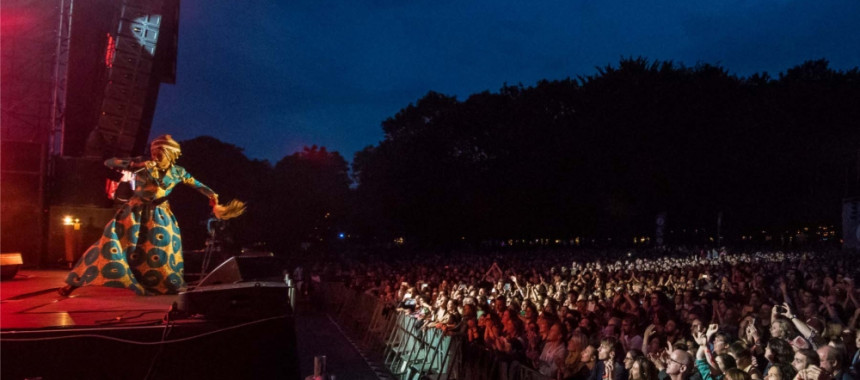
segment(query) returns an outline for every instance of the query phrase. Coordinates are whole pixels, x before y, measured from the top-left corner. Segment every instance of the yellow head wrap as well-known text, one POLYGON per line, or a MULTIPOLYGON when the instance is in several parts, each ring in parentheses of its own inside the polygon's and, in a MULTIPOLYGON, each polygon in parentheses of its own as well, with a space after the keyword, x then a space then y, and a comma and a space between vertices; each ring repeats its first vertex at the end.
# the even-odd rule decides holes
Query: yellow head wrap
POLYGON ((178 159, 181 154, 181 149, 179 143, 174 140, 171 135, 167 134, 159 136, 152 140, 150 147, 151 152, 155 153, 159 151, 163 152, 172 165, 178 159))

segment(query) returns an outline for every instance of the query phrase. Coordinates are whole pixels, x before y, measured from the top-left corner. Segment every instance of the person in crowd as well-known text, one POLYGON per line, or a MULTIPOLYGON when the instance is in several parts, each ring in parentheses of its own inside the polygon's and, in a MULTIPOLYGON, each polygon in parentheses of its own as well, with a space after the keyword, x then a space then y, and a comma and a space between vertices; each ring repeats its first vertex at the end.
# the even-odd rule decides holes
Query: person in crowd
POLYGON ((620 340, 624 349, 627 350, 636 350, 641 351, 643 343, 643 336, 637 332, 636 319, 633 315, 629 315, 623 319, 621 325, 621 336, 620 340))
POLYGON ((696 342, 699 346, 697 351, 695 364, 699 374, 703 380, 722 380, 727 370, 732 368, 736 368, 737 364, 734 358, 726 353, 718 354, 710 350, 707 345, 707 335, 699 333, 696 337, 696 342))
POLYGON ((796 351, 793 358, 792 365, 796 373, 799 373, 804 370, 810 366, 820 366, 820 360, 817 352, 811 349, 801 349, 796 351))
POLYGON ((482 344, 483 335, 482 335, 476 318, 470 317, 465 320, 467 342, 474 344, 482 344))
POLYGON ((643 356, 638 356, 631 360, 632 363, 629 372, 629 380, 658 380, 658 372, 654 363, 643 356))
POLYGON ((853 376, 847 369, 845 361, 845 355, 844 351, 830 345, 826 345, 816 349, 820 359, 820 368, 830 379, 837 380, 854 380, 853 376))
POLYGON ((580 369, 585 348, 588 347, 588 337, 584 334, 574 330, 570 335, 570 337, 567 342, 567 357, 565 358, 562 376, 564 378, 568 378, 573 376, 580 369))
POLYGON ((588 380, 601 380, 605 379, 620 380, 626 380, 628 375, 624 365, 621 361, 624 355, 620 342, 615 338, 610 336, 602 339, 598 348, 598 360, 588 380))
POLYGON ((502 343, 502 323, 497 318, 491 317, 487 317, 485 322, 484 335, 483 340, 487 348, 499 351, 502 343))
POLYGON ((730 368, 725 374, 725 380, 752 380, 749 374, 737 368, 730 368))
POLYGON ((623 363, 625 368, 628 372, 631 370, 632 366, 636 359, 642 357, 646 357, 642 351, 635 349, 631 349, 627 351, 624 357, 623 363))
POLYGON ((521 319, 515 317, 507 318, 503 323, 503 334, 497 341, 497 350, 502 353, 506 357, 512 360, 525 361, 525 354, 528 346, 525 337, 524 325, 521 319))
POLYGON ((763 375, 757 368, 754 362, 752 353, 744 341, 736 341, 729 346, 729 355, 734 358, 737 367, 748 373, 753 380, 763 380, 763 375))
POLYGON ((729 353, 730 339, 728 334, 724 332, 720 331, 714 331, 718 328, 716 324, 709 325, 708 335, 709 339, 712 343, 713 348, 712 350, 713 354, 718 355, 727 354, 729 353))
POLYGON ((784 364, 790 365, 794 357, 794 350, 788 342, 780 338, 771 338, 768 342, 765 349, 765 357, 768 362, 764 372, 766 374, 771 365, 784 364))
POLYGON ((559 321, 555 321, 550 328, 545 343, 535 366, 541 374, 555 379, 564 365, 564 360, 566 356, 566 346, 563 340, 565 333, 563 324, 559 321))
POLYGON ((771 366, 766 375, 766 380, 789 380, 794 379, 797 373, 793 366, 789 365, 781 364, 771 366))
POLYGON ((459 323, 461 319, 457 306, 457 301, 452 299, 447 302, 444 314, 436 321, 435 327, 445 332, 455 329, 459 323))
POLYGON ((571 374, 565 377, 566 380, 587 380, 590 376, 596 366, 597 360, 597 347, 589 343, 583 350, 578 366, 573 368, 570 372, 571 374))
MULTIPOLYGON (((795 326, 792 322, 793 320, 797 320, 797 317, 793 315, 787 317, 777 314, 771 321, 770 333, 772 338, 779 338, 790 342, 797 334, 795 326)), ((779 313, 781 314, 779 310, 786 310, 782 313, 788 314, 791 309, 788 309, 786 303, 782 306, 775 306, 773 309, 775 313, 779 313)))
MULTIPOLYGON (((791 306, 785 303, 779 308, 782 317, 791 321, 799 336, 807 342, 814 349, 828 343, 821 334, 824 330, 824 323, 811 311, 807 310, 804 314, 805 319, 800 318, 792 312, 791 306)), ((808 305, 814 308, 813 302, 808 305)), ((774 310, 779 309, 775 306, 774 310)))
POLYGON ((693 363, 693 358, 686 350, 676 349, 667 357, 667 363, 665 368, 662 372, 671 380, 686 380, 693 379, 690 373, 694 370, 693 363))
POLYGON ((645 355, 649 357, 654 356, 659 356, 662 351, 663 352, 665 339, 663 339, 663 335, 657 332, 660 325, 652 324, 645 328, 643 335, 643 346, 642 350, 645 355))

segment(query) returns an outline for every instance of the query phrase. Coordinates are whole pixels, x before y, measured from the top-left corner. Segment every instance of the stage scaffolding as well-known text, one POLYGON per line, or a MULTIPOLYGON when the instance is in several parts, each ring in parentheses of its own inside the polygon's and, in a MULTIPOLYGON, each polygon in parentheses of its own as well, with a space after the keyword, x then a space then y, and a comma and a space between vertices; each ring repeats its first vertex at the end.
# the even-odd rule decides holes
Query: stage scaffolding
POLYGON ((5 0, 0 15, 0 38, 2 69, 0 76, 0 139, 2 143, 2 227, 2 252, 21 252, 26 266, 39 265, 47 246, 47 188, 51 170, 51 157, 62 155, 62 139, 64 127, 73 0, 5 0))

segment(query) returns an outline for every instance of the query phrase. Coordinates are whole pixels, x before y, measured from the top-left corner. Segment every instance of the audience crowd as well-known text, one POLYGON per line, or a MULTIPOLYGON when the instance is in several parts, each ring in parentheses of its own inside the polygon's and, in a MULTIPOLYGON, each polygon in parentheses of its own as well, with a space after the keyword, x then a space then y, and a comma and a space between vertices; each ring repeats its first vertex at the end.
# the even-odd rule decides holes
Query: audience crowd
POLYGON ((461 336, 469 344, 493 351, 502 358, 528 364, 549 378, 583 380, 652 380, 657 379, 754 380, 853 380, 859 367, 857 323, 860 308, 854 283, 860 264, 856 253, 834 252, 779 252, 729 253, 724 250, 678 250, 645 252, 551 251, 486 254, 423 255, 400 258, 372 258, 361 262, 345 260, 316 270, 328 278, 338 278, 388 304, 391 312, 407 313, 422 321, 423 327, 461 336))

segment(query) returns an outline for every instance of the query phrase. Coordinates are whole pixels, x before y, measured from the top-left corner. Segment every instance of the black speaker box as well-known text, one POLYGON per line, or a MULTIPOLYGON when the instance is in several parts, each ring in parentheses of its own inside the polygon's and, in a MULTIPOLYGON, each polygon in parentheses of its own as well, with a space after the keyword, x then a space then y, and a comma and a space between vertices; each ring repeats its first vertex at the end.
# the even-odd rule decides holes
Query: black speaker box
POLYGON ((289 290, 284 280, 283 266, 279 258, 264 256, 260 257, 233 257, 224 262, 203 279, 196 288, 179 294, 177 309, 180 313, 191 316, 197 314, 202 315, 209 319, 227 319, 250 320, 282 315, 292 315, 292 310, 290 305, 289 290))
POLYGON ((228 259, 213 270, 199 282, 198 287, 202 287, 223 284, 232 284, 241 282, 258 281, 269 281, 284 282, 284 274, 283 270, 285 267, 279 258, 271 256, 235 256, 228 259))

